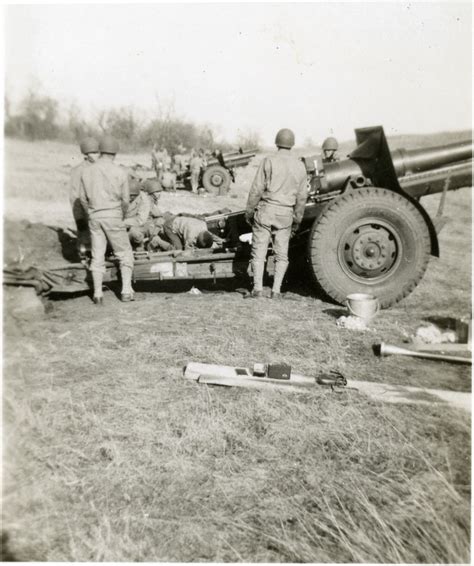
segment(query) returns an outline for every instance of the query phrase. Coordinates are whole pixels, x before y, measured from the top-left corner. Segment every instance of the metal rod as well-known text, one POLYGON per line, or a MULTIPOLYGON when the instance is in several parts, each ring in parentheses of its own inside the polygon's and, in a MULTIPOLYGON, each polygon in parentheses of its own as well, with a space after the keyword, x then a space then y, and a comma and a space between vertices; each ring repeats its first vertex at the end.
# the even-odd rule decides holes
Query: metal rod
POLYGON ((380 343, 380 356, 391 355, 402 355, 427 359, 457 363, 472 364, 472 359, 466 357, 445 355, 441 354, 433 354, 424 352, 420 352, 411 350, 388 344, 380 343))

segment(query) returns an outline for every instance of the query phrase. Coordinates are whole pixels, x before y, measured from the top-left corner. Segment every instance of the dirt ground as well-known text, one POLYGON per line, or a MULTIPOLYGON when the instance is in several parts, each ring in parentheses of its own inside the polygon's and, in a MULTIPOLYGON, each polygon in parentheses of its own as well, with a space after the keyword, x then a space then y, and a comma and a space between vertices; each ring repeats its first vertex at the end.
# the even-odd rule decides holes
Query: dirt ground
MULTIPOLYGON (((470 549, 470 415, 441 406, 389 405, 372 401, 355 392, 335 393, 321 388, 305 395, 214 388, 187 382, 182 377, 182 367, 189 361, 237 365, 276 361, 289 363, 298 373, 311 375, 336 369, 351 379, 471 392, 471 370, 466 366, 401 357, 376 358, 371 346, 382 341, 399 345, 435 317, 461 317, 471 312, 471 188, 449 193, 445 213, 452 219, 440 235, 441 258, 432 260, 420 286, 400 304, 379 314, 365 333, 338 328, 335 321, 344 310, 316 296, 306 280, 286 281, 286 299, 280 302, 244 300, 237 284, 197 285, 202 294, 188 294, 191 284, 173 288, 158 285, 137 287, 137 301, 121 304, 113 289, 106 292, 104 308, 95 307, 87 294, 49 300, 44 317, 14 313, 16 289, 4 288, 4 527, 9 536, 9 548, 18 560, 131 561, 334 562, 469 562, 470 549)), ((5 229, 5 257, 40 265, 71 259, 67 228, 72 222, 63 198, 52 203, 45 169, 43 199, 22 188, 24 170, 10 171, 9 180, 20 187, 17 196, 7 197, 5 229)), ((257 165, 251 164, 227 197, 202 198, 187 194, 164 195, 165 210, 200 212, 225 207, 240 209, 257 165)), ((433 215, 440 197, 427 197, 423 203, 433 215)), ((15 145, 10 154, 11 164, 28 149, 15 145)), ((67 176, 55 167, 51 182, 60 185, 67 176)))

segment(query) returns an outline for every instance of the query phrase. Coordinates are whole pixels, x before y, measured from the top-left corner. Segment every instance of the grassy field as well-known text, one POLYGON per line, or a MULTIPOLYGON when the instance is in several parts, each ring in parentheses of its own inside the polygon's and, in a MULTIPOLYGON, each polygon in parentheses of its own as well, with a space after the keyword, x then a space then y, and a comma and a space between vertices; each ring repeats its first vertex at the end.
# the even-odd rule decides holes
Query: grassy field
MULTIPOLYGON (((287 286, 287 301, 245 301, 235 287, 207 286, 199 296, 187 293, 188 289, 139 288, 136 303, 122 304, 111 290, 106 292, 104 309, 95 308, 87 295, 48 302, 46 316, 28 320, 14 313, 15 289, 4 289, 4 367, 3 390, 4 434, 3 528, 9 537, 8 549, 16 559, 26 561, 360 562, 470 563, 471 422, 468 414, 438 405, 391 405, 373 401, 352 390, 339 394, 322 388, 303 394, 208 387, 183 380, 182 367, 189 361, 241 365, 282 360, 307 376, 337 368, 351 379, 471 391, 471 374, 466 367, 409 358, 376 358, 370 346, 378 342, 400 343, 432 316, 462 317, 471 310, 471 189, 449 193, 445 213, 452 219, 440 236, 441 258, 432 261, 421 284, 406 300, 377 317, 367 333, 337 328, 335 321, 342 310, 314 295, 309 288, 287 286)), ((35 144, 6 140, 5 211, 9 230, 35 235, 21 241, 31 245, 30 258, 57 235, 45 226, 73 226, 67 202, 67 179, 76 148, 53 143, 35 144), (28 227, 19 220, 41 223, 28 227)), ((181 192, 163 197, 164 209, 180 212, 243 206, 258 159, 240 173, 229 197, 200 198, 181 192)), ((440 197, 432 196, 422 202, 433 214, 440 197)), ((19 241, 6 235, 6 256, 16 253, 9 244, 19 241)), ((397 141, 398 147, 410 147, 412 137, 397 141)), ((123 156, 123 163, 134 163, 141 156, 123 156)), ((419 146, 433 143, 432 139, 418 140, 419 146)))

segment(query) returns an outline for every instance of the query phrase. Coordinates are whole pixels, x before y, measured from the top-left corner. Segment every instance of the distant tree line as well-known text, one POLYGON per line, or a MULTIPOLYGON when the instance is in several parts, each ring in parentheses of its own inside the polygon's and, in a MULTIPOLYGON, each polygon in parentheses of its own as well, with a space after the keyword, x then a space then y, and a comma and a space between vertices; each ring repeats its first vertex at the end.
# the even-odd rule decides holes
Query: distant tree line
POLYGON ((132 151, 148 150, 155 142, 172 154, 179 152, 184 147, 188 151, 192 148, 212 149, 217 148, 226 151, 237 146, 246 149, 259 147, 261 143, 259 134, 253 131, 244 131, 239 134, 234 144, 216 139, 216 134, 212 127, 206 124, 200 125, 180 117, 176 114, 172 105, 165 109, 160 108, 153 117, 141 115, 136 109, 129 107, 113 108, 97 112, 93 119, 86 120, 77 104, 72 104, 66 109, 62 108, 58 101, 31 88, 21 101, 15 113, 12 112, 9 98, 5 97, 5 135, 30 140, 58 140, 68 142, 78 142, 83 138, 90 135, 99 137, 106 133, 116 137, 125 151, 132 151))

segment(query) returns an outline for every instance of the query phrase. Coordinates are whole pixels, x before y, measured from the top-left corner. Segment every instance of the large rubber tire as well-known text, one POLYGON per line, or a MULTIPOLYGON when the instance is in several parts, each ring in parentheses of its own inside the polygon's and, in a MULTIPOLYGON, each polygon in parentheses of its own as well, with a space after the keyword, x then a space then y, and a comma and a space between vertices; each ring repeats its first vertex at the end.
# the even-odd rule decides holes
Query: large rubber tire
POLYGON ((326 208, 313 224, 308 241, 308 255, 310 266, 318 287, 341 305, 350 293, 368 293, 377 297, 382 308, 389 307, 407 296, 416 286, 423 276, 430 257, 430 235, 425 221, 416 206, 402 195, 382 188, 370 187, 352 191, 339 197, 326 208))
POLYGON ((202 178, 203 187, 210 193, 218 195, 224 195, 227 193, 231 183, 231 177, 229 171, 220 165, 212 165, 204 171, 202 178))

